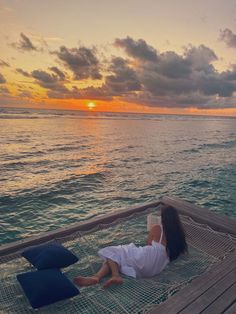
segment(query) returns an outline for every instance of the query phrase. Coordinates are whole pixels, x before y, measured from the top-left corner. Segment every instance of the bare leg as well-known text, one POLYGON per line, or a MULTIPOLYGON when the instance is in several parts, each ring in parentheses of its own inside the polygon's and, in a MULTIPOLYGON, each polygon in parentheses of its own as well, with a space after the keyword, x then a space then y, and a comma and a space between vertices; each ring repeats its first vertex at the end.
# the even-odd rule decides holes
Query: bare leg
POLYGON ((116 285, 121 284, 123 283, 123 279, 121 277, 119 273, 118 266, 118 264, 110 259, 107 259, 107 263, 111 271, 112 275, 112 277, 102 286, 105 288, 107 288, 112 285, 116 285))
POLYGON ((107 262, 105 262, 101 267, 99 271, 97 273, 90 277, 83 277, 79 276, 74 278, 74 280, 73 280, 75 284, 81 286, 81 287, 86 286, 94 285, 98 283, 102 278, 110 273, 110 268, 107 262))

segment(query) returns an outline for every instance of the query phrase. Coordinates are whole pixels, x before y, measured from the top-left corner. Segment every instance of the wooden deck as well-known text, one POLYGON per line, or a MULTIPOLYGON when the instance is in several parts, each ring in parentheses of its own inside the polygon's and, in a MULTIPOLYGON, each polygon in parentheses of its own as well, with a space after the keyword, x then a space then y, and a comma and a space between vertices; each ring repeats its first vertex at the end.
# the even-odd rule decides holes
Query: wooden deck
MULTIPOLYGON (((206 313, 213 314, 218 314, 222 313, 229 314, 236 314, 236 246, 225 258, 208 271, 196 278, 192 282, 162 303, 154 307, 150 313, 169 314, 174 314, 178 313, 185 314, 206 313)), ((12 254, 18 250, 33 245, 45 242, 59 237, 63 237, 72 234, 77 231, 84 230, 88 230, 99 224, 109 223, 121 217, 127 217, 132 214, 137 212, 141 212, 151 207, 155 208, 162 204, 166 204, 174 206, 183 215, 189 216, 199 223, 205 223, 215 230, 230 234, 236 238, 236 219, 220 215, 209 210, 192 204, 174 197, 162 197, 156 202, 142 206, 125 210, 118 211, 83 222, 76 223, 67 227, 63 228, 34 237, 2 246, 0 248, 0 257, 12 254)))
MULTIPOLYGON (((200 313, 209 314, 219 314, 223 313, 228 314, 236 314, 236 246, 235 249, 223 260, 209 271, 194 279, 191 283, 171 297, 167 299, 167 301, 155 307, 150 313, 169 314, 175 314, 179 313, 184 314, 196 314, 200 313)), ((174 198, 164 197, 161 199, 161 203, 173 205, 183 214, 189 215, 199 222, 207 223, 209 225, 214 229, 236 235, 236 220, 228 217, 217 214, 206 209, 202 209, 187 202, 174 198)))

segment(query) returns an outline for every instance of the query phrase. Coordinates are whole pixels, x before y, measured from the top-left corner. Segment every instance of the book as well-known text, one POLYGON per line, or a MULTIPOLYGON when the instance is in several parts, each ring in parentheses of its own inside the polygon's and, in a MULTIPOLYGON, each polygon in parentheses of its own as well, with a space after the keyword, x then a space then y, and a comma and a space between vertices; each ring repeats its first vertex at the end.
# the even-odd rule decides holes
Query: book
POLYGON ((151 231, 150 230, 153 225, 158 224, 158 226, 161 222, 161 217, 156 214, 151 213, 151 215, 150 213, 147 217, 147 231, 151 231))

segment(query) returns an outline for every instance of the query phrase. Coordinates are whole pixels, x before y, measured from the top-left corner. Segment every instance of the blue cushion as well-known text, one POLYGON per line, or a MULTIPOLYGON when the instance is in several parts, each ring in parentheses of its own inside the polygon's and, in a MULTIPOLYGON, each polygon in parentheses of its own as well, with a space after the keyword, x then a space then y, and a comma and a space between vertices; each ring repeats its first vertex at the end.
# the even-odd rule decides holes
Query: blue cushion
POLYGON ((26 258, 35 267, 39 270, 51 268, 61 268, 66 267, 78 261, 78 259, 74 254, 57 242, 53 242, 48 244, 36 246, 25 250, 22 254, 22 256, 26 258))
POLYGON ((62 274, 60 270, 56 269, 48 269, 44 270, 25 273, 17 275, 17 279, 21 285, 30 303, 33 308, 37 308, 68 298, 78 295, 79 291, 64 274, 62 274))

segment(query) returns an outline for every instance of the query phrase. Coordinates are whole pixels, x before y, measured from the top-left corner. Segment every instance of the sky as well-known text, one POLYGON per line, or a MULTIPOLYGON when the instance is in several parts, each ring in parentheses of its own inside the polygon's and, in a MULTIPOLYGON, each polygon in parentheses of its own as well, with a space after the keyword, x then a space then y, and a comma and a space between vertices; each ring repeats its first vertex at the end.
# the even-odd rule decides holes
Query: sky
POLYGON ((52 109, 68 109, 121 112, 134 112, 180 114, 203 114, 236 116, 236 0, 123 0, 119 1, 111 0, 0 0, 0 107, 26 107, 52 109))

